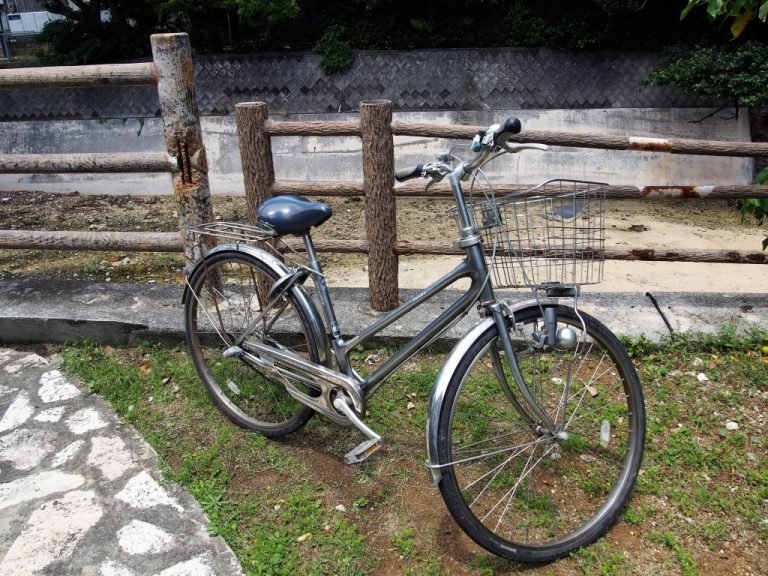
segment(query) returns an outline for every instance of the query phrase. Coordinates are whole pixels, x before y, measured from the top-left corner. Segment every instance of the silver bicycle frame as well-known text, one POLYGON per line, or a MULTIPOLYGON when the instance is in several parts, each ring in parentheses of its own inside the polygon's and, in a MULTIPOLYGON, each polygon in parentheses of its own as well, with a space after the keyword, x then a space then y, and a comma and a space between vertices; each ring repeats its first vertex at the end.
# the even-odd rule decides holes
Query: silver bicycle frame
MULTIPOLYGON (((549 416, 536 401, 525 383, 518 366, 506 324, 506 314, 502 304, 496 301, 489 278, 489 272, 480 237, 469 216, 460 181, 465 174, 484 159, 481 153, 472 164, 466 163, 450 171, 449 179, 462 224, 460 238, 454 243, 465 250, 466 256, 462 263, 394 310, 389 312, 347 342, 342 338, 326 283, 309 234, 304 235, 305 246, 327 325, 331 331, 333 352, 342 372, 358 380, 366 399, 372 396, 387 377, 421 349, 443 334, 457 320, 466 314, 476 301, 492 317, 498 329, 500 340, 517 387, 523 399, 546 429, 555 435, 559 430, 549 416), (458 280, 469 277, 472 285, 456 301, 425 328, 405 344, 368 377, 362 380, 352 368, 349 359, 352 350, 364 343, 401 318, 452 285, 458 280)), ((515 405, 522 409, 510 388, 505 385, 505 390, 514 400, 515 405)))
MULTIPOLYGON (((419 351, 443 334, 477 302, 497 327, 502 349, 522 399, 546 430, 555 436, 560 430, 536 401, 525 383, 517 363, 507 325, 508 311, 504 304, 496 301, 490 279, 489 269, 483 251, 482 240, 470 218, 461 185, 461 180, 484 161, 490 153, 486 151, 479 153, 472 162, 466 162, 455 168, 446 164, 440 165, 449 179, 462 225, 459 238, 453 244, 465 250, 466 258, 451 271, 395 309, 387 313, 348 341, 343 340, 325 279, 309 233, 304 234, 303 239, 309 261, 307 268, 313 277, 331 340, 331 350, 338 364, 339 372, 307 361, 288 353, 272 353, 270 347, 256 347, 247 341, 247 333, 241 337, 242 349, 236 346, 238 352, 244 349, 266 357, 269 367, 274 359, 297 373, 285 372, 286 377, 292 375, 302 381, 321 382, 321 398, 300 397, 290 386, 287 390, 299 400, 338 421, 344 420, 332 405, 333 385, 344 389, 358 414, 364 414, 365 403, 377 390, 388 376, 419 351), (471 285, 457 300, 426 327, 406 343, 367 378, 363 378, 351 367, 350 356, 352 351, 419 306, 464 278, 471 279, 471 285)), ((505 392, 527 421, 533 421, 506 381, 501 363, 501 355, 496 355, 496 369, 505 392)), ((313 325, 323 324, 314 310, 308 310, 313 325)), ((296 283, 288 281, 285 286, 290 288, 296 283)), ((257 355, 251 360, 260 365, 257 355)))
POLYGON ((303 238, 309 261, 308 265, 317 289, 327 326, 330 330, 332 350, 342 372, 357 379, 367 399, 372 396, 385 379, 417 352, 447 331, 454 322, 467 314, 475 302, 480 302, 481 306, 488 306, 496 301, 488 278, 489 273, 482 247, 481 238, 469 220, 459 179, 453 171, 449 176, 457 205, 462 214, 463 229, 456 245, 465 249, 466 258, 451 271, 392 311, 386 313, 379 319, 347 342, 343 339, 321 267, 316 255, 310 235, 306 234, 303 238), (420 332, 405 344, 367 378, 361 379, 351 367, 349 357, 352 351, 407 314, 463 278, 469 278, 472 284, 456 301, 420 332))

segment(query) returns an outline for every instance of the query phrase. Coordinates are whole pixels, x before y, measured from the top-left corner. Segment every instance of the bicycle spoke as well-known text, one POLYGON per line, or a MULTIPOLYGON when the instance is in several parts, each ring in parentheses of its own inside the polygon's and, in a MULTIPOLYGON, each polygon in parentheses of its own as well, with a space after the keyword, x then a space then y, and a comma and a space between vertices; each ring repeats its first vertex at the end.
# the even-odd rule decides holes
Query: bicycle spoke
MULTIPOLYGON (((262 366, 247 362, 237 354, 225 356, 221 353, 233 344, 240 345, 245 337, 253 338, 280 349, 287 350, 311 360, 317 359, 316 350, 308 339, 305 321, 297 312, 294 301, 288 293, 278 295, 270 309, 265 303, 260 293, 264 287, 273 285, 276 279, 273 272, 249 255, 223 253, 206 260, 205 274, 197 273, 190 283, 190 297, 187 309, 188 338, 197 369, 218 407, 241 426, 259 430, 269 435, 279 435, 291 432, 305 423, 312 412, 288 393, 282 380, 262 366), (217 336, 211 345, 214 332, 217 336)), ((309 395, 315 394, 312 388, 300 383, 299 388, 309 395)))
POLYGON ((498 530, 501 523, 519 487, 522 483, 548 454, 552 451, 553 447, 549 447, 542 455, 532 466, 528 467, 528 465, 534 454, 534 452, 526 463, 527 470, 525 468, 523 474, 513 488, 507 500, 507 503, 495 526, 495 530, 498 530))
MULTIPOLYGON (((632 370, 631 360, 618 365, 614 355, 596 336, 592 318, 583 326, 580 318, 558 308, 558 327, 570 326, 585 334, 575 350, 559 349, 555 346, 516 351, 516 358, 523 380, 544 412, 568 434, 554 436, 526 423, 521 413, 513 408, 501 385, 502 374, 494 370, 493 352, 496 340, 479 342, 467 364, 459 364, 460 384, 446 393, 446 402, 450 403, 451 424, 445 429, 451 439, 449 451, 442 461, 448 463, 444 473, 449 477, 440 484, 447 505, 468 522, 469 532, 477 541, 496 551, 511 548, 518 550, 554 543, 556 549, 568 550, 570 536, 588 534, 582 527, 606 524, 628 492, 625 486, 616 489, 617 482, 631 485, 623 471, 628 465, 637 466, 637 456, 629 457, 627 452, 637 448, 631 427, 636 420, 628 408, 630 398, 625 389, 627 380, 621 371, 632 370), (614 489, 619 494, 607 508, 604 503, 614 489), (605 420, 610 423, 606 437, 605 420)), ((528 317, 515 318, 519 336, 533 342, 542 324, 538 309, 532 309, 528 317)))
MULTIPOLYGON (((513 446, 477 456, 454 461, 443 465, 444 466, 451 466, 486 460, 495 456, 519 449, 525 449, 535 445, 547 443, 549 441, 543 440, 538 440, 518 446, 513 446)), ((492 469, 483 476, 485 476, 493 471, 492 469)), ((480 480, 484 477, 482 477, 477 480, 480 480)))

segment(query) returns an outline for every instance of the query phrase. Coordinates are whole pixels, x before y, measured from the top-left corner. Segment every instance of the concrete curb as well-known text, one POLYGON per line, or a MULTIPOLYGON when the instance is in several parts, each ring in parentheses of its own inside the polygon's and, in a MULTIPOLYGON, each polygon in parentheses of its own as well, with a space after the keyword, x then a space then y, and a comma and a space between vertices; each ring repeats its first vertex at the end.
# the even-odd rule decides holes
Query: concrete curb
MULTIPOLYGON (((183 341, 182 286, 166 284, 128 284, 12 279, 0 281, 0 342, 25 344, 40 343, 60 343, 69 340, 89 339, 103 343, 133 344, 148 339, 179 343, 183 341)), ((768 328, 768 294, 750 293, 677 293, 659 292, 654 295, 674 331, 714 333, 726 326, 732 326, 742 333, 756 327, 768 328)), ((645 293, 606 293, 585 295, 580 301, 579 307, 598 318, 616 333, 632 337, 643 336, 657 342, 670 333, 661 316, 645 293)), ((339 320, 345 335, 354 334, 380 316, 368 307, 368 294, 366 289, 338 288, 331 290, 339 320)), ((386 329, 380 337, 391 339, 409 338, 424 327, 455 299, 456 292, 446 291, 386 329)), ((479 320, 478 316, 471 312, 445 335, 448 341, 457 339, 479 320)), ((499 295, 514 302, 530 298, 530 291, 502 291, 499 295)), ((414 290, 401 290, 401 299, 407 299, 418 292, 414 290)))

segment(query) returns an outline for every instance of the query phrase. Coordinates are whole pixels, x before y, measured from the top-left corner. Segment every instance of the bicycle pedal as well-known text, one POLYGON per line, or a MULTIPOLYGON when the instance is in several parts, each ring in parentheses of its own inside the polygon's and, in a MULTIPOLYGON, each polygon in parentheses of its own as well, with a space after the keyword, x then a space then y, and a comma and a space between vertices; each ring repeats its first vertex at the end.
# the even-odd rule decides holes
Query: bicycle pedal
POLYGON ((349 464, 358 464, 364 461, 381 448, 382 443, 380 438, 373 438, 375 439, 370 439, 363 442, 345 455, 345 461, 349 464))

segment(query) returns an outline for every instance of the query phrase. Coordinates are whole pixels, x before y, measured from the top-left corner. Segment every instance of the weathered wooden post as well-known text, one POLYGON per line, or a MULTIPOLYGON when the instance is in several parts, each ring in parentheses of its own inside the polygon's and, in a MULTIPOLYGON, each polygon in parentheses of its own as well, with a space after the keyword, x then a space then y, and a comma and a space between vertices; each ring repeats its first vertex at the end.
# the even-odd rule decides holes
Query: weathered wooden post
POLYGON ((194 73, 190 43, 186 33, 158 34, 150 36, 166 143, 168 154, 177 160, 178 170, 173 173, 173 187, 179 215, 179 226, 187 262, 192 263, 200 258, 205 248, 203 237, 200 241, 188 230, 192 226, 211 221, 213 217, 207 171, 207 162, 196 100, 194 73))
POLYGON ((260 205, 271 196, 271 188, 275 181, 275 177, 271 145, 271 138, 265 129, 265 125, 268 119, 268 109, 266 103, 260 102, 247 102, 235 104, 235 114, 245 188, 248 216, 250 224, 255 224, 257 217, 257 211, 260 205))
MULTIPOLYGON (((272 196, 271 187, 275 183, 275 178, 271 145, 271 138, 264 128, 268 118, 268 108, 265 102, 247 102, 235 104, 235 115, 245 190, 248 219, 250 224, 256 224, 258 209, 263 202, 272 196)), ((257 286, 260 302, 267 302, 270 287, 262 279, 257 286)), ((258 242, 257 246, 268 250, 267 242, 258 242)))
POLYGON ((363 170, 366 212, 367 235, 369 246, 368 264, 371 306, 374 310, 383 311, 394 309, 398 304, 398 258, 395 250, 397 238, 396 229, 396 209, 394 191, 394 143, 391 131, 392 113, 392 102, 385 100, 373 100, 360 102, 363 170))

